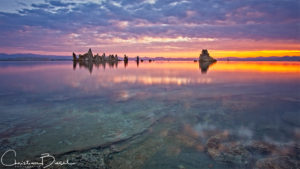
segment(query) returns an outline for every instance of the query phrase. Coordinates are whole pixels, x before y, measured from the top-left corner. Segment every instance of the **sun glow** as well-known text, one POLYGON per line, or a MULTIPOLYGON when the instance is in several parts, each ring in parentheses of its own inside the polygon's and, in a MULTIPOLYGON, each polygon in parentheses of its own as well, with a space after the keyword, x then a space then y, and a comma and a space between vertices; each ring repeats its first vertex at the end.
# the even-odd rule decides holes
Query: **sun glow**
MULTIPOLYGON (((209 50, 210 55, 215 58, 232 57, 246 58, 251 57, 269 57, 273 56, 277 57, 288 56, 300 56, 300 50, 272 50, 252 51, 242 51, 244 50, 238 51, 233 51, 213 50, 209 50)), ((163 52, 140 52, 128 53, 129 57, 141 56, 156 57, 178 58, 193 58, 197 59, 199 56, 201 52, 202 48, 198 49, 200 50, 194 51, 181 51, 173 52, 169 51, 163 52)), ((161 47, 161 50, 166 50, 165 48, 161 47)), ((175 48, 174 48, 172 49, 177 49, 175 48)))
POLYGON ((299 74, 300 72, 300 64, 297 62, 283 62, 285 63, 279 62, 219 62, 210 68, 210 70, 215 71, 224 71, 229 72, 227 71, 233 72, 237 71, 242 72, 254 72, 273 73, 294 73, 299 74))
POLYGON ((263 56, 261 57, 279 56, 300 56, 300 50, 260 50, 258 51, 211 51, 212 55, 218 57, 239 57, 243 58, 248 57, 258 57, 263 56))

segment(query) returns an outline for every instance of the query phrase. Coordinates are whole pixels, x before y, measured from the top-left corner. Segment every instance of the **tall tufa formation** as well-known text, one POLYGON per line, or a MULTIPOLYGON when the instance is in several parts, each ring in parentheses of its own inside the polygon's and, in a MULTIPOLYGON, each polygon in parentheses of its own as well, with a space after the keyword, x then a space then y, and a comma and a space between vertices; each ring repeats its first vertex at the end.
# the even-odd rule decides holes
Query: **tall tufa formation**
POLYGON ((209 54, 207 49, 203 49, 202 52, 199 57, 199 61, 202 62, 216 62, 217 60, 211 57, 209 54))
POLYGON ((73 61, 76 61, 77 59, 76 55, 73 51, 73 61))
POLYGON ((93 54, 91 50, 91 48, 90 48, 87 54, 88 58, 89 61, 93 60, 93 54))
POLYGON ((128 57, 125 53, 124 58, 124 62, 128 62, 128 57))

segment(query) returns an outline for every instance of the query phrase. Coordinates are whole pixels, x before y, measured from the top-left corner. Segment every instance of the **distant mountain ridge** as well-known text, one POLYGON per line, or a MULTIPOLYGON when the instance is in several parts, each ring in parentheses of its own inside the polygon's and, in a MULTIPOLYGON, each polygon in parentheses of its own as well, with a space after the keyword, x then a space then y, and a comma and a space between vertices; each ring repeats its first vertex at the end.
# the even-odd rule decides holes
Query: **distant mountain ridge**
MULTIPOLYGON (((49 55, 29 54, 10 54, 0 53, 0 61, 55 61, 72 60, 72 55, 68 56, 49 55)), ((217 58, 218 61, 300 61, 300 56, 289 56, 277 57, 273 56, 271 57, 251 57, 245 58, 233 57, 229 57, 217 58)), ((198 57, 184 58, 178 58, 158 57, 140 57, 141 60, 145 60, 146 61, 150 59, 152 60, 163 61, 189 61, 198 60, 198 57)), ((129 57, 129 60, 135 60, 136 56, 132 57, 129 57)))
POLYGON ((73 59, 69 56, 65 56, 49 55, 29 54, 10 54, 0 53, 0 61, 44 61, 61 60, 71 60, 73 59))

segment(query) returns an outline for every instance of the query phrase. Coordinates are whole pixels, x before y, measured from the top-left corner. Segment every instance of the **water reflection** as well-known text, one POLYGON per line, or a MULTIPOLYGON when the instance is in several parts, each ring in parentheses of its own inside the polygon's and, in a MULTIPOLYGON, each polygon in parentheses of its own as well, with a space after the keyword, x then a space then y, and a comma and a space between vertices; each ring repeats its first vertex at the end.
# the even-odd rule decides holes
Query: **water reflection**
POLYGON ((200 62, 199 60, 199 69, 201 69, 201 72, 204 74, 206 74, 210 66, 211 66, 217 62, 200 62))
POLYGON ((295 162, 299 162, 299 146, 300 136, 299 121, 300 99, 299 94, 300 76, 300 62, 219 62, 214 65, 204 65, 194 62, 165 62, 157 61, 151 62, 147 61, 143 62, 129 61, 126 65, 121 62, 117 64, 103 63, 41 62, 0 62, 0 155, 9 148, 16 149, 19 158, 31 159, 45 152, 60 155, 62 160, 69 159, 77 164, 78 168, 128 168, 199 168, 232 169, 265 168, 270 164, 274 168, 284 164, 288 168, 293 168, 295 162), (202 68, 206 74, 202 74, 202 68))
POLYGON ((124 67, 126 68, 128 65, 128 60, 124 61, 124 67))
MULTIPOLYGON (((239 62, 233 61, 229 62, 224 61, 214 62, 191 62, 187 61, 179 62, 173 61, 175 62, 159 61, 153 62, 153 60, 149 60, 149 62, 145 62, 137 60, 135 61, 130 61, 124 62, 123 68, 130 67, 128 68, 133 69, 133 64, 138 69, 142 63, 142 68, 157 69, 174 69, 178 70, 179 69, 185 71, 193 69, 196 70, 196 64, 198 64, 198 69, 201 70, 202 74, 207 74, 209 70, 213 72, 243 72, 272 73, 295 73, 300 72, 299 62, 262 62, 264 61, 256 62, 239 62)), ((86 68, 92 74, 94 66, 98 69, 102 67, 102 69, 106 69, 107 67, 112 68, 118 68, 119 64, 124 61, 112 62, 91 62, 85 61, 81 62, 77 61, 73 61, 73 69, 76 70, 79 64, 79 68, 86 68)))
MULTIPOLYGON (((82 67, 86 68, 91 74, 93 71, 93 67, 100 68, 98 67, 102 67, 104 70, 108 64, 109 68, 118 68, 118 64, 120 61, 111 62, 107 61, 103 62, 98 62, 83 60, 85 61, 73 61, 73 69, 76 70, 77 66, 78 63, 80 69, 82 67)), ((217 62, 198 62, 199 64, 199 68, 203 74, 206 74, 208 71, 209 67, 216 63, 217 62)), ((135 62, 137 67, 139 67, 140 61, 138 58, 135 62)), ((124 63, 124 67, 125 69, 128 65, 128 59, 127 61, 123 61, 124 63)), ((149 63, 151 63, 154 61, 151 59, 149 59, 149 63)), ((142 61, 143 63, 143 60, 142 61)))
MULTIPOLYGON (((99 62, 84 60, 82 61, 73 61, 73 69, 76 70, 77 66, 78 63, 80 69, 82 67, 86 68, 91 74, 93 71, 93 67, 95 67, 99 69, 101 66, 104 70, 108 64, 109 68, 118 68, 118 63, 122 61, 106 61, 99 62)), ((124 64, 125 69, 128 65, 128 61, 123 61, 124 63, 124 64)), ((139 65, 139 61, 136 61, 137 68, 139 65)))
MULTIPOLYGON (((77 63, 81 69, 81 67, 83 67, 89 70, 90 73, 92 73, 94 65, 96 68, 103 67, 101 68, 105 69, 107 64, 109 67, 110 68, 117 68, 118 66, 118 61, 111 62, 107 61, 103 62, 98 62, 92 61, 85 60, 81 61, 73 61, 73 69, 75 70, 77 66, 77 63)), ((127 66, 128 62, 124 62, 125 67, 127 66)))

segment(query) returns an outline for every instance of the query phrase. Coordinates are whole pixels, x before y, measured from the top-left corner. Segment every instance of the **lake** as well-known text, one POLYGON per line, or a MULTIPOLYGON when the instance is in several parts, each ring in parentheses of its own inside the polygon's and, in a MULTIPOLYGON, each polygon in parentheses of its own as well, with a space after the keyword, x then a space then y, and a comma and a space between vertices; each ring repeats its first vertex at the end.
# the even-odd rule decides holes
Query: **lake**
POLYGON ((0 62, 0 155, 11 149, 18 153, 16 158, 12 152, 7 153, 2 160, 7 164, 11 164, 13 159, 35 161, 44 153, 49 153, 55 157, 57 161, 70 160, 74 165, 51 165, 55 168, 93 168, 160 169, 194 169, 198 168, 229 169, 257 168, 261 169, 276 168, 298 168, 300 163, 300 62, 220 62, 210 65, 205 65, 190 61, 169 61, 139 62, 129 61, 127 65, 122 62, 115 64, 74 64, 70 61, 58 61, 40 62, 21 61, 17 62, 0 62))

